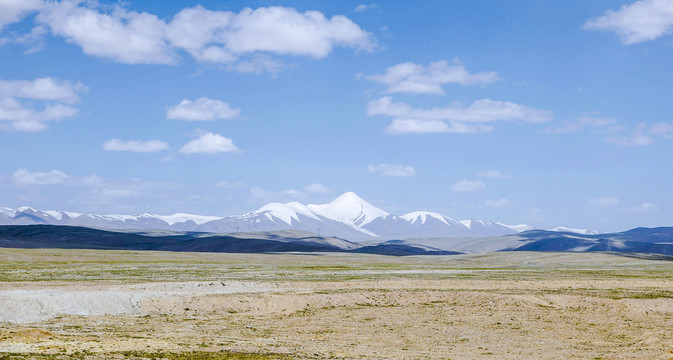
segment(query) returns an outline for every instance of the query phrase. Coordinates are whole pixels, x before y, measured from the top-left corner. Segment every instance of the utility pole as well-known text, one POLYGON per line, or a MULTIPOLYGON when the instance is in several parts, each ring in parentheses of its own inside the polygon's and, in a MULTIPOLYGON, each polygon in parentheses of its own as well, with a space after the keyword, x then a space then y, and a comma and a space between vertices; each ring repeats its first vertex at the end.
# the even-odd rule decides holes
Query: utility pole
POLYGON ((317 235, 320 236, 320 232, 321 230, 322 229, 318 228, 316 230, 317 235))

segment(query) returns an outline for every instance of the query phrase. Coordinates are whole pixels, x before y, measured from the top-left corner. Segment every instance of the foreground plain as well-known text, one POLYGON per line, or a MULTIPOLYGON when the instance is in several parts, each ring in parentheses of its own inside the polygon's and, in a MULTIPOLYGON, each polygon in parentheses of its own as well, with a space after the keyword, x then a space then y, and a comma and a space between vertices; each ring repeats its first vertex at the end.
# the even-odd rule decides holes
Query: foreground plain
POLYGON ((448 359, 477 358, 510 359, 550 359, 567 358, 590 359, 673 359, 673 262, 599 253, 549 253, 515 252, 474 255, 397 257, 351 254, 234 254, 80 250, 0 249, 0 359, 183 359, 191 358, 214 359, 448 359))

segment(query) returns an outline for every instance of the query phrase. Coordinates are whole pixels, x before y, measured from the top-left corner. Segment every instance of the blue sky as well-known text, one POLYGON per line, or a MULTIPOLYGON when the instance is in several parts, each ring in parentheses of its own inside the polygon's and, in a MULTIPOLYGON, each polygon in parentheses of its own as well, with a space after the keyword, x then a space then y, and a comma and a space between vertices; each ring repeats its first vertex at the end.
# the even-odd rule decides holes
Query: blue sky
POLYGON ((0 0, 0 206, 106 213, 179 212, 224 216, 245 213, 271 201, 327 202, 345 191, 354 191, 373 204, 397 215, 416 210, 436 211, 457 219, 477 218, 547 228, 565 226, 615 232, 638 226, 671 226, 673 135, 673 1, 488 1, 472 2, 242 1, 89 1, 0 0))

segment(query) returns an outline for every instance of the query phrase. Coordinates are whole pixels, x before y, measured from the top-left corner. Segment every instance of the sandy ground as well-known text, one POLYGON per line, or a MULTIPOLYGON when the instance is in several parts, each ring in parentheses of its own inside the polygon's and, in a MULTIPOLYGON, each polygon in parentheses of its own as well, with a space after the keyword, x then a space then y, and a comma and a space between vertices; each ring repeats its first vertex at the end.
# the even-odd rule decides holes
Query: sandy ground
POLYGON ((301 358, 376 359, 453 359, 476 358, 515 359, 673 359, 673 262, 633 259, 601 254, 491 254, 487 255, 395 258, 363 255, 255 255, 246 256, 155 253, 126 256, 114 262, 116 252, 74 252, 38 250, 2 250, 0 260, 0 352, 35 354, 71 354, 84 350, 99 358, 130 350, 175 352, 228 350, 265 353, 282 353, 301 358), (176 281, 166 281, 167 273, 176 281))

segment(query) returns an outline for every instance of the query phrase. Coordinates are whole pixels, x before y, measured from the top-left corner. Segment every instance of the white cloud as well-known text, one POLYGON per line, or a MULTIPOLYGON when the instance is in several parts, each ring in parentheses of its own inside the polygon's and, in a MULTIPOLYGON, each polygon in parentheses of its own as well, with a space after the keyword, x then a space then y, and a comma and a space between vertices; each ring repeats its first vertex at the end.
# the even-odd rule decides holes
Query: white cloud
POLYGON ((367 111, 368 116, 383 115, 405 119, 444 120, 451 120, 469 123, 489 122, 507 120, 519 120, 534 123, 550 121, 552 118, 550 112, 526 107, 515 103, 499 101, 495 101, 487 99, 477 100, 467 107, 456 104, 441 108, 417 109, 403 102, 393 103, 391 97, 383 97, 377 100, 368 102, 367 111))
POLYGON ((215 186, 219 188, 233 188, 246 187, 245 183, 238 181, 219 181, 215 183, 215 186))
POLYGON ((619 205, 620 204, 620 200, 618 198, 614 197, 603 197, 599 198, 593 198, 589 200, 590 204, 595 206, 602 207, 614 207, 619 205))
POLYGON ((394 103, 390 97, 384 97, 367 103, 366 112, 368 116, 384 115, 395 118, 385 131, 395 134, 416 133, 471 133, 491 131, 494 127, 482 124, 487 122, 504 121, 521 121, 535 123, 552 120, 551 112, 530 108, 510 102, 494 101, 487 99, 478 100, 467 106, 462 106, 458 104, 440 108, 420 109, 415 108, 408 104, 401 102, 394 103))
POLYGON ((495 170, 489 170, 491 171, 486 171, 480 172, 475 174, 475 176, 480 177, 490 178, 501 179, 510 179, 514 177, 502 173, 501 171, 495 170))
POLYGON ((568 120, 564 121, 559 127, 551 128, 546 129, 545 132, 554 134, 558 134, 573 133, 580 132, 587 128, 591 128, 595 129, 600 128, 607 128, 615 124, 616 120, 611 118, 589 117, 581 117, 575 120, 568 120))
POLYGON ((58 194, 60 204, 63 205, 63 199, 80 206, 92 207, 108 211, 112 208, 123 209, 121 208, 134 209, 128 211, 138 211, 137 204, 137 198, 141 196, 161 200, 167 197, 182 196, 178 190, 186 188, 182 185, 168 182, 148 181, 136 178, 130 179, 122 179, 104 178, 97 175, 75 176, 69 175, 60 170, 52 170, 47 172, 31 171, 24 169, 19 169, 12 175, 12 182, 20 197, 27 201, 40 203, 50 198, 54 198, 58 194), (29 188, 28 191, 22 191, 23 188, 29 188), (127 203, 123 202, 124 199, 128 199, 127 203))
POLYGON ((44 130, 48 128, 47 122, 58 121, 68 117, 72 117, 78 113, 78 109, 62 104, 49 104, 40 110, 32 108, 11 97, 0 97, 0 129, 32 132, 44 130))
POLYGON ((659 210, 659 206, 653 203, 647 202, 645 202, 641 204, 636 206, 628 207, 620 209, 621 212, 630 213, 642 213, 655 211, 659 210))
POLYGON ((420 65, 410 62, 398 64, 387 68, 385 73, 369 76, 366 78, 375 82, 387 85, 386 92, 395 93, 445 94, 441 86, 448 83, 454 83, 463 85, 487 84, 500 80, 496 72, 486 72, 471 74, 465 68, 457 59, 450 64, 446 61, 441 61, 433 62, 426 66, 420 65))
POLYGON ((624 135, 616 135, 611 137, 607 139, 607 141, 621 146, 634 147, 645 146, 653 144, 654 140, 650 137, 642 134, 635 134, 630 136, 624 135))
POLYGON ((196 139, 190 141, 181 148, 180 152, 187 154, 206 153, 211 154, 223 152, 233 152, 239 150, 233 143, 231 139, 222 136, 218 134, 210 133, 206 133, 196 139))
POLYGON ((49 77, 32 80, 13 80, 9 81, 0 79, 0 96, 5 96, 46 101, 56 101, 66 103, 74 103, 80 100, 77 92, 85 91, 86 87, 80 83, 73 84, 68 81, 54 79, 49 77))
POLYGON ((480 180, 461 180, 451 186, 451 190, 458 192, 466 192, 479 190, 485 188, 486 186, 484 182, 480 180))
POLYGON ((232 108, 228 103, 203 97, 194 101, 186 99, 184 99, 177 105, 169 107, 166 116, 170 119, 178 119, 188 121, 208 121, 218 119, 231 119, 240 115, 240 109, 232 108))
POLYGON ((368 166, 368 170, 372 173, 378 174, 384 176, 403 177, 407 177, 415 175, 415 170, 413 167, 396 164, 384 164, 370 165, 368 166))
POLYGON ((511 201, 505 198, 500 198, 502 199, 494 200, 487 200, 484 205, 485 207, 492 208, 498 208, 507 207, 511 205, 511 201))
POLYGON ((667 123, 658 123, 651 126, 650 131, 653 135, 657 135, 657 136, 669 139, 673 139, 673 124, 667 123))
POLYGON ((583 25, 583 29, 588 30, 598 30, 615 32, 620 38, 623 43, 629 45, 653 40, 671 32, 673 25, 673 2, 669 0, 641 0, 628 5, 623 5, 619 10, 609 10, 602 16, 589 20, 583 25))
POLYGON ((394 119, 392 123, 384 130, 387 132, 393 134, 411 134, 434 133, 456 133, 461 134, 476 133, 492 131, 494 127, 480 124, 468 124, 456 121, 451 121, 447 122, 440 120, 405 119, 394 119))
POLYGON ((85 7, 91 3, 87 2, 84 7, 79 1, 63 1, 50 3, 40 13, 37 18, 39 22, 46 24, 54 35, 62 36, 68 41, 79 45, 85 54, 108 59, 119 62, 132 64, 139 63, 172 64, 176 62, 174 51, 169 45, 166 39, 166 23, 155 15, 144 12, 140 13, 126 10, 117 5, 111 13, 101 13, 97 9, 85 7))
POLYGON ((316 194, 324 194, 329 193, 332 191, 330 189, 325 186, 321 184, 316 183, 306 186, 304 189, 306 192, 316 194))
POLYGON ((287 66, 282 62, 272 58, 272 57, 261 54, 256 54, 246 59, 227 65, 227 69, 239 72, 260 74, 266 72, 270 73, 274 75, 284 69, 287 66))
POLYGON ((244 54, 262 51, 281 54, 304 55, 316 58, 324 58, 332 51, 333 46, 347 46, 370 51, 373 47, 371 35, 363 30, 349 19, 341 15, 337 15, 327 20, 324 14, 317 11, 307 11, 299 14, 295 9, 276 6, 277 7, 260 8, 253 10, 247 7, 237 14, 232 14, 230 23, 225 24, 216 38, 210 40, 226 44, 226 49, 235 54, 244 54))
POLYGON ((54 170, 47 172, 31 172, 25 169, 19 169, 13 173, 12 179, 15 184, 20 186, 27 185, 53 185, 62 183, 68 179, 68 175, 63 172, 58 170, 54 170))
POLYGON ((125 141, 117 139, 111 139, 106 141, 102 145, 103 149, 107 151, 118 151, 141 152, 155 152, 170 149, 167 143, 159 140, 155 140, 143 141, 135 140, 125 141))
POLYGON ((86 91, 86 87, 80 83, 74 84, 68 81, 47 77, 33 80, 0 80, 0 128, 7 130, 29 131, 40 131, 48 128, 47 122, 60 120, 78 114, 78 109, 61 103, 71 104, 80 100, 78 92, 86 91), (29 99, 23 102, 16 99, 29 99))
POLYGON ((355 7, 353 11, 356 12, 363 12, 375 9, 379 6, 375 3, 371 3, 369 4, 360 4, 355 7))
POLYGON ((177 14, 169 25, 167 33, 169 39, 174 46, 185 49, 198 60, 217 63, 233 63, 239 56, 261 52, 267 52, 279 54, 302 55, 318 58, 325 58, 335 46, 346 46, 366 50, 373 50, 373 37, 345 16, 337 15, 329 19, 322 13, 315 11, 300 13, 293 9, 279 6, 255 9, 245 8, 239 13, 220 11, 212 11, 199 6, 184 9, 177 14))
POLYGON ((29 12, 41 9, 44 5, 43 0, 2 0, 0 3, 0 32, 4 25, 10 24, 19 21, 29 12))
POLYGON ((275 201, 290 201, 302 199, 307 196, 303 193, 293 189, 289 190, 274 192, 265 190, 259 187, 254 187, 250 189, 250 193, 252 197, 258 200, 266 202, 275 201))
POLYGON ((47 35, 48 31, 46 27, 42 25, 39 25, 32 28, 30 32, 26 33, 11 33, 8 37, 0 38, 0 46, 2 46, 10 43, 23 45, 25 47, 24 54, 31 54, 42 50, 45 44, 45 35, 47 35))
POLYGON ((257 55, 276 54, 307 56, 319 59, 328 56, 334 47, 349 47, 367 51, 374 50, 374 37, 344 16, 338 15, 329 18, 317 11, 298 12, 294 9, 279 6, 254 9, 246 8, 239 12, 213 11, 200 6, 182 9, 168 22, 151 13, 130 11, 121 6, 114 6, 112 12, 92 1, 64 0, 60 2, 50 2, 39 13, 36 21, 49 27, 52 33, 80 46, 85 54, 124 63, 174 64, 180 59, 177 50, 184 50, 197 60, 203 62, 233 65, 227 68, 241 71, 278 70, 278 61, 260 59, 257 55))

